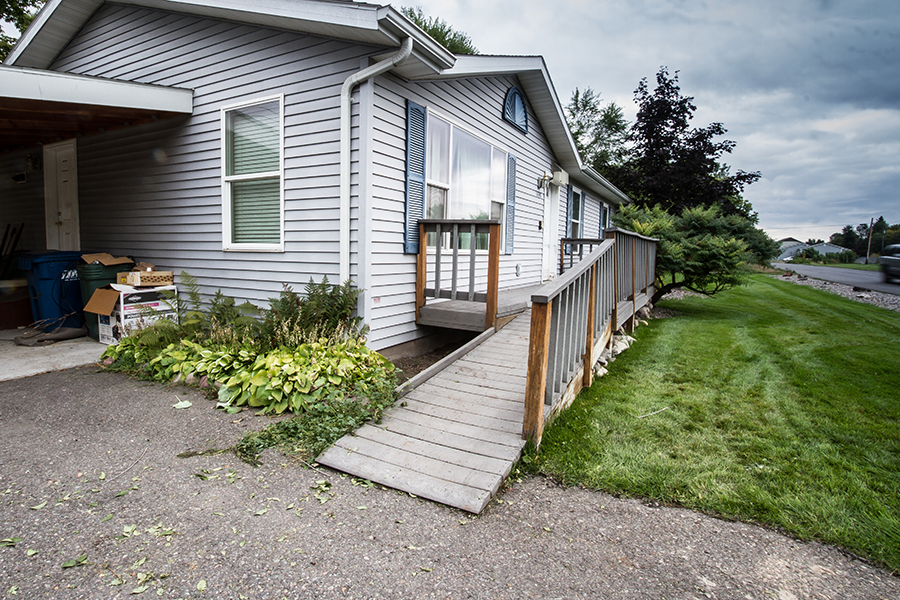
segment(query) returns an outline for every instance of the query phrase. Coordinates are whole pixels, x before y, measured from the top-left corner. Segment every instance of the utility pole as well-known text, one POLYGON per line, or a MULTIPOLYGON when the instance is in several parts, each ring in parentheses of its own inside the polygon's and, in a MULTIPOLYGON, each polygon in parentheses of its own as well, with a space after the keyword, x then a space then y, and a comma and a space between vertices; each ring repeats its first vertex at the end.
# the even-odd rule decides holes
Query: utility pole
POLYGON ((865 264, 869 265, 869 258, 871 250, 872 235, 872 231, 874 222, 874 218, 870 218, 870 226, 868 232, 868 240, 866 260, 865 264))

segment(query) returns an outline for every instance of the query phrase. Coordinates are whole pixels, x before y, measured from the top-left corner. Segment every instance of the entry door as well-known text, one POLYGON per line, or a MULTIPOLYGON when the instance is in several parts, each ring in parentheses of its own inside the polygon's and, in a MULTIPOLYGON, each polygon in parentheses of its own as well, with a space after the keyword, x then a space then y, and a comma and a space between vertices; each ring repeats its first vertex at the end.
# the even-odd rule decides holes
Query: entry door
POLYGON ((80 236, 77 169, 76 142, 74 139, 44 146, 44 182, 47 249, 74 251, 80 250, 80 236))
POLYGON ((559 194, 559 187, 551 184, 544 197, 543 234, 542 273, 542 280, 547 281, 555 276, 558 257, 557 238, 557 221, 559 194))

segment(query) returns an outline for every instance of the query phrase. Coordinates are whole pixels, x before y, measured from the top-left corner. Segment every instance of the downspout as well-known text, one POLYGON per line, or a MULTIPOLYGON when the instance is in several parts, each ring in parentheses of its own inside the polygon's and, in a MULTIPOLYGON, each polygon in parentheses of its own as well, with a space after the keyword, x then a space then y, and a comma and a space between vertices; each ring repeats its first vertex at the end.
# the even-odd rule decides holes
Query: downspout
POLYGON ((412 38, 406 38, 403 42, 399 51, 393 55, 352 75, 345 80, 341 93, 340 169, 340 233, 339 237, 340 249, 339 284, 347 281, 350 277, 350 230, 351 194, 351 96, 353 88, 361 83, 390 70, 408 58, 411 54, 413 45, 412 38))

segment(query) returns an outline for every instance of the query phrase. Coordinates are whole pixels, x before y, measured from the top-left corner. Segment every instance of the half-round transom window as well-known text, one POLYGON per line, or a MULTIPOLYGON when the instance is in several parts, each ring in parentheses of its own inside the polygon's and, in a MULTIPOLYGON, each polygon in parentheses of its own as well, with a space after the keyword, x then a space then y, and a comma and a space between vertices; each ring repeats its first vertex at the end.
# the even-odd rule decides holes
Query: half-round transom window
POLYGON ((512 87, 508 91, 504 105, 504 110, 503 115, 505 120, 509 122, 524 133, 528 132, 527 112, 523 95, 516 87, 512 87))

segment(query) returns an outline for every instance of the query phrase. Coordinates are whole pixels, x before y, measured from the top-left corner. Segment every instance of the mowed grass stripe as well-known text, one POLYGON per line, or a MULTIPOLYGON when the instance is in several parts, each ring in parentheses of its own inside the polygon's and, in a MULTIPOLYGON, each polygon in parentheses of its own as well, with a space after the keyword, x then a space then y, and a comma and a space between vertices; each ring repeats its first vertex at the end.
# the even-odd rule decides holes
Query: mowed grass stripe
POLYGON ((611 366, 610 374, 596 381, 546 430, 539 455, 533 458, 540 470, 571 483, 683 505, 710 513, 779 526, 795 535, 840 545, 895 569, 900 568, 900 389, 900 314, 757 274, 749 285, 709 298, 690 297, 662 304, 681 313, 679 317, 657 320, 637 331, 637 342, 611 366))

